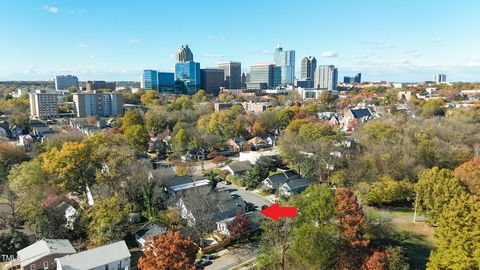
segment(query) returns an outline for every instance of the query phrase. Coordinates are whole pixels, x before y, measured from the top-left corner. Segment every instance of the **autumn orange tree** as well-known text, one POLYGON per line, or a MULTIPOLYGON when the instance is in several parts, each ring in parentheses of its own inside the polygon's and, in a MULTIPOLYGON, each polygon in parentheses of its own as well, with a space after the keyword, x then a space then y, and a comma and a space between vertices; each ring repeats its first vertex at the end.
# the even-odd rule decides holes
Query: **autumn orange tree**
POLYGON ((357 198, 349 188, 338 188, 336 191, 336 205, 335 212, 339 222, 339 226, 342 242, 342 247, 339 255, 338 268, 341 269, 359 269, 359 267, 362 263, 366 253, 370 241, 364 237, 364 230, 367 222, 366 222, 362 208, 357 202, 357 198))
POLYGON ((145 249, 143 257, 139 259, 138 268, 144 270, 168 270, 172 269, 185 270, 192 270, 196 269, 194 264, 198 247, 194 242, 189 239, 183 237, 183 235, 178 231, 173 232, 169 230, 166 234, 149 238, 145 244, 146 249, 145 249))
POLYGON ((366 223, 365 217, 361 206, 357 203, 357 198, 352 191, 348 188, 338 188, 336 191, 336 214, 339 220, 339 223, 341 235, 348 245, 354 248, 359 247, 365 247, 369 244, 369 240, 364 238, 363 234, 366 223))
POLYGON ((383 270, 387 269, 388 264, 389 254, 387 251, 383 251, 375 250, 372 254, 365 262, 362 268, 362 269, 367 270, 383 270))
POLYGON ((455 169, 454 174, 462 183, 466 185, 470 192, 480 196, 480 157, 475 157, 472 159, 464 163, 455 169))

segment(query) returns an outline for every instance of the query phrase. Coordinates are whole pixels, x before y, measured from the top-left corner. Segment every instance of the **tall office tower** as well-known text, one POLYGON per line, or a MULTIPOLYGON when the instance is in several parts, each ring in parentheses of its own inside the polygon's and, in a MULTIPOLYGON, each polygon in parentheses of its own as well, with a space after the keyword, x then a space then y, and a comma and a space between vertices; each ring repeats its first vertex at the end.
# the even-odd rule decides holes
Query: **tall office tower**
MULTIPOLYGON (((259 63, 251 67, 250 74, 250 79, 247 85, 251 85, 256 84, 256 86, 260 86, 260 84, 264 84, 269 88, 273 88, 281 84, 281 67, 268 63, 259 63)), ((262 87, 257 89, 263 89, 262 87)))
POLYGON ((362 75, 363 74, 359 73, 354 77, 354 82, 357 83, 361 83, 361 79, 362 75))
POLYGON ((143 85, 144 85, 143 89, 150 90, 158 90, 158 78, 157 71, 155 70, 144 70, 143 73, 143 85))
POLYGON ((248 76, 244 73, 242 73, 241 82, 241 87, 242 89, 246 87, 247 77, 248 76))
POLYGON ((182 93, 191 95, 196 93, 200 89, 201 84, 200 64, 192 61, 188 62, 177 62, 175 66, 175 80, 176 78, 175 87, 177 92, 182 92, 182 93))
POLYGON ((78 77, 71 75, 58 75, 60 76, 55 76, 55 89, 58 90, 66 90, 70 87, 74 87, 78 89, 79 87, 78 77))
POLYGON ((228 89, 240 89, 241 87, 241 63, 239 62, 231 61, 227 61, 229 62, 224 62, 218 63, 218 68, 223 70, 224 72, 225 87, 228 89))
POLYGON ((359 73, 354 76, 344 76, 344 78, 343 82, 346 83, 361 83, 361 73, 359 73))
POLYGON ((140 87, 141 89, 145 89, 145 80, 143 72, 140 76, 140 87))
POLYGON ((201 76, 201 89, 205 90, 206 93, 211 94, 215 96, 218 96, 221 87, 225 87, 225 81, 224 70, 215 68, 206 68, 200 70, 201 76))
POLYGON ((316 57, 309 56, 308 57, 304 57, 301 62, 301 80, 309 79, 313 80, 314 78, 315 71, 317 66, 317 62, 315 58, 316 57))
POLYGON ((335 90, 337 89, 338 79, 338 72, 337 67, 336 69, 334 65, 321 65, 316 69, 314 83, 314 87, 318 89, 335 90))
POLYGON ((101 93, 96 91, 90 93, 86 92, 73 94, 73 101, 75 106, 76 112, 76 116, 81 118, 91 116, 107 117, 108 116, 118 116, 123 114, 123 97, 121 93, 101 93))
POLYGON ((182 45, 180 49, 177 52, 176 57, 176 61, 179 62, 186 62, 193 61, 193 55, 188 45, 182 45))
POLYGON ((58 93, 48 93, 37 89, 34 93, 29 93, 30 110, 31 116, 35 118, 44 119, 55 117, 59 116, 58 109, 58 93))
POLYGON ((174 73, 168 72, 162 72, 154 70, 144 70, 142 76, 143 82, 142 80, 143 89, 152 90, 156 90, 162 92, 173 92, 174 88, 174 73))
POLYGON ((292 84, 294 83, 295 73, 295 52, 294 50, 290 50, 284 51, 279 42, 275 51, 274 56, 274 61, 275 65, 280 67, 281 69, 281 83, 284 84, 292 84))
POLYGON ((442 83, 446 82, 446 75, 444 74, 438 74, 434 75, 434 82, 437 83, 442 83))
POLYGON ((86 86, 86 90, 89 91, 99 90, 103 89, 107 89, 113 91, 114 91, 116 87, 116 83, 115 82, 97 81, 87 81, 86 86))

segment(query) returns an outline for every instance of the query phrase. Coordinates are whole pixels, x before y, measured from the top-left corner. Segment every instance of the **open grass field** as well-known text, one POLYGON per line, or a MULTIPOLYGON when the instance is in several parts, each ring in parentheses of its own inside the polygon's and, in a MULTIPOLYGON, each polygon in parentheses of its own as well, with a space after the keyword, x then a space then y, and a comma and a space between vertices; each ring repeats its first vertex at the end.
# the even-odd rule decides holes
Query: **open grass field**
POLYGON ((413 210, 406 208, 381 209, 369 207, 365 207, 366 216, 371 219, 380 220, 390 228, 387 234, 388 241, 404 247, 409 258, 410 259, 411 269, 426 269, 426 265, 430 252, 434 247, 434 239, 433 235, 434 229, 426 224, 424 221, 426 217, 420 216, 417 217, 417 222, 413 222, 413 210))

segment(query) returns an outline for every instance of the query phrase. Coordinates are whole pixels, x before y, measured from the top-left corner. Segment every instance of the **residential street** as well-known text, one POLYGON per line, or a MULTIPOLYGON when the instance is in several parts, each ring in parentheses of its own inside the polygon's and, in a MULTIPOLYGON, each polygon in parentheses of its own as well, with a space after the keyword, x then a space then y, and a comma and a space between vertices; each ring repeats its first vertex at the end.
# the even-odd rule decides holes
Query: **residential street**
POLYGON ((220 256, 212 261, 212 264, 204 268, 207 270, 228 270, 233 268, 241 264, 253 259, 258 255, 260 251, 258 246, 258 242, 254 243, 250 243, 238 248, 230 248, 219 251, 215 255, 220 256))

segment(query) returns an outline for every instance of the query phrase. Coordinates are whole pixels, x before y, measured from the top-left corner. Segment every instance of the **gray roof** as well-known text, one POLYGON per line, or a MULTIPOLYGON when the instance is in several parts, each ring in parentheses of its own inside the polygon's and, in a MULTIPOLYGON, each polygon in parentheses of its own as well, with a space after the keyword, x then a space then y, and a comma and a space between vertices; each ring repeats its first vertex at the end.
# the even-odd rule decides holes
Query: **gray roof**
POLYGON ((248 170, 251 166, 252 168, 252 164, 250 161, 246 160, 247 161, 237 161, 233 162, 227 166, 234 172, 242 172, 248 170))
MULTIPOLYGON (((262 215, 259 211, 255 210, 256 211, 253 211, 245 213, 245 215, 249 218, 252 223, 259 223, 263 220, 264 220, 266 216, 262 215)), ((218 221, 215 223, 223 223, 227 224, 234 220, 236 216, 235 214, 235 216, 218 221)))
POLYGON ((292 171, 286 171, 272 175, 265 179, 268 181, 269 180, 274 188, 275 188, 287 182, 291 181, 292 178, 298 178, 298 175, 292 171))
POLYGON ((244 210, 245 208, 245 202, 243 199, 239 198, 234 199, 230 197, 231 198, 227 200, 222 202, 217 205, 219 212, 216 213, 215 217, 215 221, 223 220, 224 219, 234 217, 239 209, 244 210))
POLYGON ((283 187, 285 187, 289 189, 290 190, 295 190, 299 188, 303 188, 307 187, 312 184, 315 183, 315 180, 310 178, 304 178, 302 179, 294 180, 283 184, 283 187))
POLYGON ((76 253, 76 251, 68 240, 64 239, 42 239, 33 244, 22 249, 17 252, 17 254, 20 259, 21 266, 23 267, 32 263, 46 256, 54 254, 71 254, 76 253))
POLYGON ((131 255, 124 240, 89 250, 70 255, 57 259, 60 264, 64 270, 74 270, 90 269, 101 266, 124 259, 130 258, 131 255))
POLYGON ((184 175, 186 176, 177 176, 173 168, 174 167, 160 167, 149 172, 149 178, 161 185, 169 187, 188 183, 192 182, 192 176, 184 175))
POLYGON ((358 108, 356 109, 351 109, 352 115, 353 113, 354 118, 358 119, 361 118, 368 118, 373 117, 373 116, 368 108, 358 108))
POLYGON ((156 236, 165 234, 167 232, 167 228, 164 226, 159 225, 161 224, 155 223, 150 223, 146 225, 136 233, 136 237, 137 236, 146 240, 151 236, 156 236))

